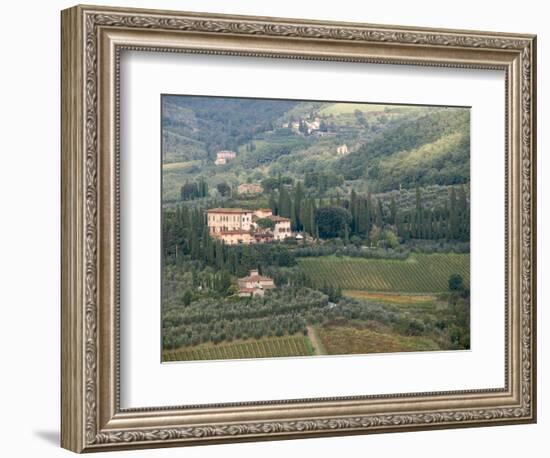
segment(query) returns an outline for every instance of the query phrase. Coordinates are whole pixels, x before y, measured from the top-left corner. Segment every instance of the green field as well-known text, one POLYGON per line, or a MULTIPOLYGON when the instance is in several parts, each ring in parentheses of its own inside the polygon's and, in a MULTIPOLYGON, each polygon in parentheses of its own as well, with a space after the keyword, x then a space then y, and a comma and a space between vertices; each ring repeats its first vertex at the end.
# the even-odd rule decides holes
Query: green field
POLYGON ((384 109, 389 107, 386 105, 371 104, 359 103, 334 103, 323 108, 318 112, 322 115, 332 115, 353 114, 357 110, 361 111, 365 113, 372 112, 384 112, 384 109))
POLYGON ((398 113, 414 112, 418 108, 414 106, 399 105, 401 106, 393 105, 370 104, 364 103, 333 103, 319 110, 319 114, 323 116, 334 115, 334 116, 350 114, 354 114, 355 111, 360 111, 364 113, 387 113, 391 112, 393 113, 400 112, 398 113))
POLYGON ((259 340, 255 340, 236 342, 226 342, 218 344, 206 344, 174 350, 168 350, 163 352, 163 361, 186 361, 240 359, 276 357, 309 356, 314 354, 314 349, 307 336, 296 335, 294 336, 272 337, 263 338, 259 340))
POLYGON ((191 161, 179 162, 163 163, 162 168, 163 168, 163 172, 170 171, 180 171, 185 170, 195 165, 200 165, 202 161, 198 160, 193 160, 191 161))
POLYGON ((448 290, 448 279, 451 274, 460 274, 463 278, 466 286, 469 287, 470 273, 469 275, 470 258, 469 254, 412 254, 405 260, 372 259, 328 256, 322 257, 301 258, 297 261, 316 286, 329 285, 347 290, 362 290, 386 292, 405 292, 410 293, 443 292, 448 290))
POLYGON ((438 301, 438 297, 432 294, 404 293, 372 292, 361 290, 343 290, 342 293, 344 296, 361 300, 371 300, 377 302, 399 306, 403 305, 426 306, 432 305, 438 301))

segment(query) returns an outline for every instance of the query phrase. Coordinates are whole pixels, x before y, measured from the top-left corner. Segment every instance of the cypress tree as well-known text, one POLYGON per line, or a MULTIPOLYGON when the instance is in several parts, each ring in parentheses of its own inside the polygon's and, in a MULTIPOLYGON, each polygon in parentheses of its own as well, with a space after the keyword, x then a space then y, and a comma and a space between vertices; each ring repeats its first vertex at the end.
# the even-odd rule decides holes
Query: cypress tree
POLYGON ((368 208, 366 199, 361 198, 358 203, 357 220, 357 231, 358 235, 367 235, 369 231, 368 230, 369 223, 368 219, 368 208))
POLYGON ((439 209, 437 212, 434 212, 433 221, 433 238, 436 239, 444 239, 445 237, 444 219, 442 214, 441 213, 439 209))
POLYGON ((271 193, 269 199, 269 204, 268 204, 271 209, 273 214, 276 215, 278 214, 277 202, 273 193, 271 193))
POLYGON ((452 239, 452 235, 450 229, 450 214, 448 206, 448 202, 445 202, 444 210, 442 218, 444 229, 444 237, 448 240, 452 239))
POLYGON ((365 234, 369 234, 371 230, 374 223, 374 211, 373 213, 374 206, 373 208, 372 194, 369 192, 367 196, 366 206, 365 211, 366 219, 366 223, 365 234))
POLYGON ((406 235, 407 239, 411 239, 414 235, 416 230, 415 223, 415 219, 414 214, 412 210, 411 209, 408 213, 407 218, 407 224, 406 235))
POLYGON ((301 217, 302 213, 302 203, 304 196, 303 186, 301 181, 298 181, 295 188, 294 197, 294 210, 295 218, 296 230, 301 230, 303 225, 301 217))
POLYGON ((208 262, 207 255, 208 257, 208 246, 209 242, 208 229, 205 225, 203 229, 201 236, 202 248, 203 246, 202 255, 202 259, 206 262, 208 262))
POLYGON ((356 192, 352 188, 350 199, 350 208, 349 208, 352 216, 351 227, 352 232, 355 233, 357 232, 357 196, 356 192))
POLYGON ((189 243, 190 255, 192 259, 199 259, 200 253, 200 242, 195 231, 191 231, 191 235, 189 241, 189 243))
POLYGON ((425 235, 426 238, 431 239, 433 238, 433 232, 432 228, 433 220, 433 214, 432 210, 427 210, 426 226, 426 230, 425 235))
POLYGON ((378 227, 382 228, 383 226, 383 211, 381 199, 376 199, 378 200, 378 204, 376 207, 375 223, 378 227))
POLYGON ((291 206, 290 213, 291 225, 291 229, 295 231, 298 229, 297 226, 297 218, 295 206, 295 200, 291 200, 290 202, 291 206))
POLYGON ((415 230, 415 238, 422 238, 423 220, 423 212, 421 200, 421 194, 420 189, 417 185, 415 195, 416 193, 416 199, 415 230))
POLYGON ((450 212, 449 216, 450 236, 451 239, 457 239, 459 234, 459 224, 457 203, 456 194, 454 186, 451 190, 450 199, 450 206, 449 204, 450 212))
POLYGON ((309 221, 310 229, 310 234, 314 237, 318 238, 318 228, 316 228, 316 208, 315 204, 313 200, 311 200, 310 203, 310 212, 309 216, 310 222, 309 221))
POLYGON ((395 226, 396 224, 397 226, 397 209, 395 199, 392 195, 392 197, 390 203, 390 224, 395 226))
POLYGON ((216 242, 214 251, 215 265, 218 269, 222 268, 224 264, 223 247, 223 243, 219 242, 216 242))
POLYGON ((303 230, 307 233, 311 233, 310 230, 311 230, 310 226, 309 207, 309 200, 305 199, 303 204, 302 207, 302 212, 303 230))
POLYGON ((279 215, 284 217, 291 218, 291 200, 289 194, 286 189, 282 188, 279 193, 278 212, 279 215))
POLYGON ((215 250, 214 243, 210 236, 207 237, 207 241, 206 252, 207 252, 206 256, 209 263, 212 264, 215 262, 215 250))
POLYGON ((461 241, 469 241, 470 235, 470 212, 468 204, 465 190, 464 185, 461 185, 459 189, 458 196, 458 202, 459 224, 459 232, 458 236, 461 241))

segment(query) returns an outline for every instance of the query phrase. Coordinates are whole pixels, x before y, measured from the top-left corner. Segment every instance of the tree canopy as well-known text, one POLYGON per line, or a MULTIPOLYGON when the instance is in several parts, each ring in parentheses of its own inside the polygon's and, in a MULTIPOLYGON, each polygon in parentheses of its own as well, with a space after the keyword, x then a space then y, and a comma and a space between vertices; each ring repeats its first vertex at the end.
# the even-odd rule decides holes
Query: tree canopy
POLYGON ((345 229, 351 222, 351 213, 347 210, 341 207, 333 206, 323 207, 316 210, 316 222, 320 237, 327 238, 339 237, 343 235, 345 229))

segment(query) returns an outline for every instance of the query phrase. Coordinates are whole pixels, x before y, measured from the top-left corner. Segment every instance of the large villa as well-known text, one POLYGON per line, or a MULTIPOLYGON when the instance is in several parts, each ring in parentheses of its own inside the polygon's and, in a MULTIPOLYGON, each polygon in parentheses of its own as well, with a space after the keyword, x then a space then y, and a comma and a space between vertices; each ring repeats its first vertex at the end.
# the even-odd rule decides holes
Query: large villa
POLYGON ((280 241, 292 236, 291 223, 289 218, 273 215, 271 209, 263 208, 255 210, 250 210, 238 208, 214 208, 207 211, 207 223, 211 237, 217 238, 230 245, 237 244, 241 244, 264 243, 274 241, 280 241), (272 221, 273 227, 269 229, 262 228, 255 222, 261 219, 268 219, 272 221))

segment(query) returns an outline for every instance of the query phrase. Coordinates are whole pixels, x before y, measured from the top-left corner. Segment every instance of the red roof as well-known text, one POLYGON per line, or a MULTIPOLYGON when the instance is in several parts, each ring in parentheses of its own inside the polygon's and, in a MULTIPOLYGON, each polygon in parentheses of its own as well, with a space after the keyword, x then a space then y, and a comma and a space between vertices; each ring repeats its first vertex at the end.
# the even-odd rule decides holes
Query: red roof
POLYGON ((240 288, 239 291, 239 293, 244 293, 244 292, 248 293, 252 293, 258 289, 256 288, 240 288))
POLYGON ((268 218, 275 222, 290 222, 290 220, 289 218, 273 215, 266 217, 268 218))
POLYGON ((259 184, 255 183, 242 183, 238 186, 241 187, 249 187, 260 188, 263 187, 259 184))
POLYGON ((215 232, 211 233, 214 235, 238 235, 249 234, 250 236, 250 231, 244 230, 235 230, 231 231, 225 231, 215 232))
POLYGON ((215 208, 207 210, 208 213, 229 213, 238 214, 247 213, 251 213, 254 211, 238 208, 215 208))
POLYGON ((250 282, 269 281, 274 281, 269 277, 267 277, 259 275, 251 275, 243 278, 239 278, 238 281, 243 282, 250 282))

